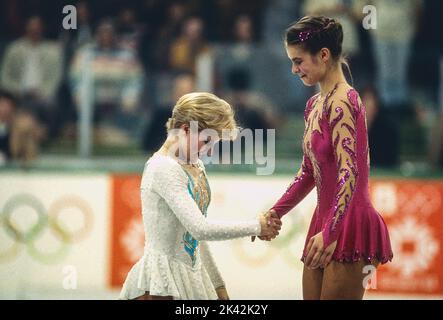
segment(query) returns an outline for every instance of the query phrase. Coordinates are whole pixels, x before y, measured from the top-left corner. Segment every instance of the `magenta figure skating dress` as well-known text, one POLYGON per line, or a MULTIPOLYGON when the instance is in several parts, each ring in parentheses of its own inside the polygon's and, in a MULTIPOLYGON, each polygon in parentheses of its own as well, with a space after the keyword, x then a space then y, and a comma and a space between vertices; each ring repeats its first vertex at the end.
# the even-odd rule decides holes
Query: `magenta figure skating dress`
POLYGON ((369 152, 365 113, 365 108, 356 90, 352 88, 348 89, 342 84, 337 84, 326 97, 324 103, 318 103, 319 93, 308 100, 305 111, 305 130, 303 140, 303 161, 300 169, 294 180, 283 195, 272 208, 281 217, 298 204, 315 186, 317 191, 317 205, 311 221, 301 261, 304 261, 308 253, 306 246, 311 237, 322 231, 325 248, 337 240, 337 245, 332 260, 343 262, 353 262, 361 260, 371 262, 375 259, 382 264, 392 260, 393 256, 388 231, 384 220, 371 204, 368 187, 369 173, 369 152))

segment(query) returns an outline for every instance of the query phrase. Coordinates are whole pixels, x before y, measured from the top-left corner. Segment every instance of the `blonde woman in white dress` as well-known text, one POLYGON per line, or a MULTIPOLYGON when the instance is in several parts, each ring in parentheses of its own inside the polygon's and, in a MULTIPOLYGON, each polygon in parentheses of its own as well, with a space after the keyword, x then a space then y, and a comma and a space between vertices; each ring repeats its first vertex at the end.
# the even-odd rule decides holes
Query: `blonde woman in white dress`
POLYGON ((252 236, 260 236, 275 237, 282 226, 278 219, 264 215, 244 221, 216 221, 207 217, 211 194, 203 163, 199 158, 202 153, 209 154, 212 147, 217 141, 215 137, 200 136, 210 129, 221 138, 223 130, 237 130, 232 107, 225 101, 210 93, 191 93, 180 97, 167 124, 168 136, 162 147, 146 162, 141 183, 142 214, 145 232, 145 247, 143 256, 132 268, 128 274, 120 295, 120 299, 157 300, 164 299, 206 300, 219 299, 229 299, 225 284, 212 256, 206 241, 217 241, 252 236), (198 125, 198 142, 191 133, 193 123, 198 125))

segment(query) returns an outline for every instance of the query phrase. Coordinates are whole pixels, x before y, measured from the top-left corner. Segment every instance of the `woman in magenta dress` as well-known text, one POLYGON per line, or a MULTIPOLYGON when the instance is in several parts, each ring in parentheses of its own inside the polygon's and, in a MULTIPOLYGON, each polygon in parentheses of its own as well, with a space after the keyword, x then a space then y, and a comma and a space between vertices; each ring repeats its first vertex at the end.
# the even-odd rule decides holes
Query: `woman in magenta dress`
POLYGON ((363 271, 364 267, 369 264, 375 267, 392 260, 393 255, 387 228, 381 216, 372 206, 368 190, 369 166, 369 153, 365 113, 365 108, 356 90, 348 84, 341 68, 343 61, 341 49, 343 37, 342 27, 339 22, 322 16, 318 17, 307 16, 292 24, 286 31, 286 52, 292 63, 292 73, 299 76, 302 82, 308 86, 319 84, 320 92, 309 99, 304 113, 305 129, 303 140, 303 160, 299 171, 287 190, 271 209, 271 213, 281 218, 301 201, 315 186, 317 191, 317 204, 309 229, 302 258, 304 263, 303 280, 303 299, 362 299, 365 291, 364 279, 368 274, 363 271))

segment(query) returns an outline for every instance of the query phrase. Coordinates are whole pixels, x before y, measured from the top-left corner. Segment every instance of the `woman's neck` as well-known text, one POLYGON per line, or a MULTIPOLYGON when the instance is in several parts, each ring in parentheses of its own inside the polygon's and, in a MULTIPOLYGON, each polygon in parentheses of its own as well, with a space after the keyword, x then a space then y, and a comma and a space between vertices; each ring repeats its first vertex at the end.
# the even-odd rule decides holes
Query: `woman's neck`
POLYGON ((178 151, 178 142, 177 140, 170 137, 168 137, 158 151, 160 153, 164 155, 174 156, 178 156, 179 152, 178 151))
POLYGON ((158 153, 165 156, 168 156, 174 159, 181 164, 193 164, 186 156, 180 152, 179 147, 178 141, 174 140, 174 138, 168 137, 161 147, 157 152, 158 153))
POLYGON ((344 75, 341 68, 340 64, 336 66, 335 66, 327 72, 326 73, 323 79, 319 81, 321 97, 325 98, 328 93, 332 90, 333 90, 336 84, 341 83, 347 83, 344 75))

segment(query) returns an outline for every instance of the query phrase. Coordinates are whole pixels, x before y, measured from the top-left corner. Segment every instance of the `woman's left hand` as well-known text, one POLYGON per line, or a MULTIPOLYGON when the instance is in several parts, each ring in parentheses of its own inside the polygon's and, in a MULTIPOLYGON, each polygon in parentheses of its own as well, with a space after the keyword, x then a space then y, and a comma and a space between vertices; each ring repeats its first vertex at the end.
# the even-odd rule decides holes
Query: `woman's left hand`
POLYGON ((216 289, 217 297, 218 295, 218 300, 230 300, 229 296, 225 287, 220 287, 216 289))
POLYGON ((324 248, 324 244, 322 232, 318 233, 309 240, 307 247, 307 256, 305 261, 307 267, 311 269, 315 269, 319 267, 325 268, 330 262, 333 254, 337 245, 337 241, 335 241, 326 248, 324 248))

